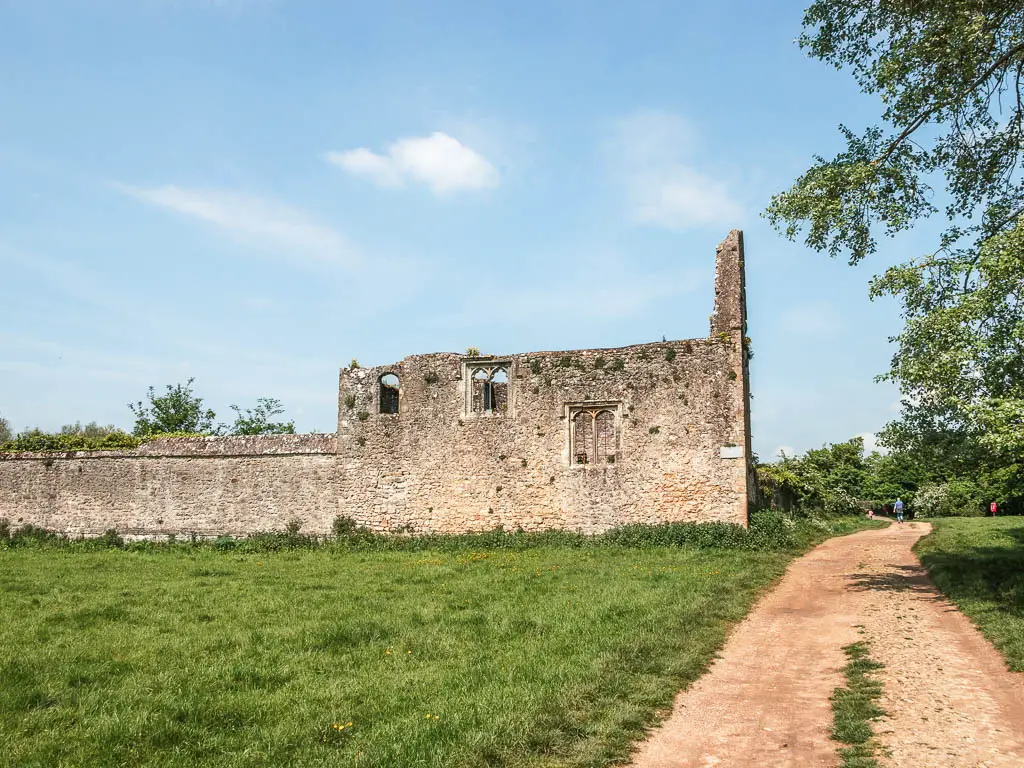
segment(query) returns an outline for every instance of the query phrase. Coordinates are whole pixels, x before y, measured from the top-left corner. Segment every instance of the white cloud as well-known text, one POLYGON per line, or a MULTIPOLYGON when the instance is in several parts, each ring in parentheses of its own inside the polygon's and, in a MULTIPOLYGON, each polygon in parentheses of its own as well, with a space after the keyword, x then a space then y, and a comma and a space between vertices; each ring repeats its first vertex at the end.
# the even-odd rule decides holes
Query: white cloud
POLYGON ((632 217, 637 222, 678 230, 711 225, 736 226, 744 214, 744 209, 733 196, 726 181, 696 167, 698 143, 695 132, 686 120, 676 115, 648 111, 636 114, 617 122, 608 149, 614 173, 627 187, 632 217))
POLYGON ((404 185, 404 179, 392 158, 379 155, 365 148, 359 148, 344 152, 327 152, 327 161, 333 164, 353 175, 370 177, 378 186, 387 187, 396 187, 404 185))
POLYGON ((634 203, 634 219, 641 223, 652 224, 675 230, 683 230, 706 225, 733 226, 743 215, 742 209, 732 198, 725 184, 705 176, 685 166, 675 166, 668 168, 638 172, 632 180, 634 203))
POLYGON ((870 455, 873 451, 885 455, 889 453, 888 449, 878 443, 877 437, 876 433, 866 432, 855 435, 863 440, 865 455, 870 455))
POLYGON ((145 188, 126 185, 116 185, 121 192, 149 204, 165 208, 206 223, 237 240, 288 258, 290 262, 308 265, 336 265, 351 266, 359 260, 355 251, 343 235, 331 227, 317 221, 307 213, 280 201, 224 190, 184 188, 171 185, 145 188))
POLYGON ((342 152, 328 152, 326 160, 353 175, 367 177, 379 186, 386 187, 404 186, 408 181, 426 184, 436 195, 462 190, 478 190, 496 186, 499 182, 499 173, 486 158, 447 134, 436 132, 426 137, 403 138, 389 145, 385 154, 377 154, 364 147, 342 152))
POLYGON ((795 335, 821 338, 835 335, 843 326, 842 318, 833 306, 823 301, 788 308, 780 314, 780 327, 784 332, 795 335))

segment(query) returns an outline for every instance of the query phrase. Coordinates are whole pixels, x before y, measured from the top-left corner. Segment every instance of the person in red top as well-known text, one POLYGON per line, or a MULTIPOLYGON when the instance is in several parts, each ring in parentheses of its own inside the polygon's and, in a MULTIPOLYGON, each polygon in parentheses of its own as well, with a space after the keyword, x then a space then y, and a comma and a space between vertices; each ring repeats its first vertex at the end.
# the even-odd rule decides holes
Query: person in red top
POLYGON ((993 517, 995 517, 997 513, 997 504, 994 500, 990 505, 990 511, 993 517))

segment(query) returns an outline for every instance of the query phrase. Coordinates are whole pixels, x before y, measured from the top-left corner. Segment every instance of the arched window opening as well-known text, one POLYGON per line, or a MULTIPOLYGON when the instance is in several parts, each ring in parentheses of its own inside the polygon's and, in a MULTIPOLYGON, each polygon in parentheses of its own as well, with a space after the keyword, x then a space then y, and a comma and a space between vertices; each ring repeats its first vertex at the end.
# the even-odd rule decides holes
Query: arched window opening
POLYGON ((614 463, 616 459, 615 452, 615 416, 611 411, 603 410, 595 416, 595 461, 606 463, 614 463))
POLYGON ((491 373, 489 384, 489 410, 495 413, 504 413, 507 411, 508 399, 508 376, 506 370, 502 368, 498 368, 491 373))
POLYGON ((573 418, 573 455, 572 459, 575 464, 588 464, 592 454, 593 444, 593 415, 589 412, 581 411, 573 418))
POLYGON ((616 463, 618 459, 618 403, 607 402, 568 404, 570 422, 569 439, 570 464, 581 465, 603 466, 616 463))
POLYGON ((471 393, 471 405, 473 413, 483 413, 489 410, 489 374, 485 371, 481 369, 477 369, 473 373, 471 381, 472 392, 471 393))
POLYGON ((506 369, 502 367, 474 368, 470 381, 470 412, 477 414, 503 414, 507 412, 509 396, 509 377, 506 369))
POLYGON ((382 376, 380 380, 380 394, 379 401, 380 407, 379 412, 383 414, 399 414, 400 384, 399 378, 395 374, 389 373, 382 376))

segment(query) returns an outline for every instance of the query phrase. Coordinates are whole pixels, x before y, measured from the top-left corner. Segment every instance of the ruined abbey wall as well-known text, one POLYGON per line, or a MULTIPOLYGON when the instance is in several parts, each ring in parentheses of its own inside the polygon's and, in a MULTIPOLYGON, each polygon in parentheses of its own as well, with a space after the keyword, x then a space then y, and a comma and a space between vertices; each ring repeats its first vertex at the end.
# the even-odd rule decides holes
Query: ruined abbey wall
POLYGON ((16 526, 28 523, 73 535, 97 535, 111 528, 130 536, 245 534, 273 529, 282 530, 290 519, 303 519, 310 530, 328 530, 338 508, 334 434, 249 437, 181 438, 151 441, 134 450, 46 453, 0 454, 0 516, 16 526))
POLYGON ((304 532, 327 533, 335 516, 347 516, 378 531, 457 532, 497 528, 535 530, 558 527, 595 533, 616 525, 677 520, 746 522, 750 480, 749 398, 741 233, 733 231, 717 252, 715 309, 709 337, 618 348, 470 357, 447 353, 411 356, 393 365, 340 371, 338 434, 157 440, 130 451, 75 452, 64 454, 0 454, 0 517, 75 534, 95 535, 111 528, 135 536, 244 534, 284 527, 289 520, 302 519, 304 532))
POLYGON ((595 533, 623 523, 719 520, 745 524, 747 519, 749 435, 745 317, 741 234, 736 232, 718 249, 715 308, 710 337, 609 349, 546 352, 490 357, 438 354, 411 356, 394 365, 340 372, 338 446, 340 494, 348 514, 376 530, 407 527, 417 530, 458 531, 503 528, 534 530, 559 527, 595 533), (607 413, 612 449, 583 463, 573 441, 576 414, 607 413), (507 405, 504 411, 473 412, 473 373, 507 372, 507 405), (389 373, 398 377, 400 391, 398 413, 382 413, 382 378, 389 373))

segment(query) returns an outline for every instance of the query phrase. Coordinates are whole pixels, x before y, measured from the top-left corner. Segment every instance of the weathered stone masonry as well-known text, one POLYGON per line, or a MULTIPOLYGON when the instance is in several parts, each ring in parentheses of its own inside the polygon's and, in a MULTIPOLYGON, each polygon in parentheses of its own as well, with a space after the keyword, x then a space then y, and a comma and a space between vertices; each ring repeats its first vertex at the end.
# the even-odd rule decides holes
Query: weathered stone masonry
POLYGON ((169 439, 147 442, 135 450, 79 452, 51 454, 0 454, 0 516, 16 524, 28 523, 76 535, 93 535, 111 528, 134 536, 244 534, 256 531, 282 528, 294 517, 303 518, 311 530, 328 530, 338 505, 334 434, 169 439))
POLYGON ((282 528, 289 519, 302 519, 305 531, 326 532, 335 516, 348 516, 376 530, 445 531, 565 528, 595 533, 623 523, 677 520, 721 520, 746 524, 750 482, 750 437, 742 234, 735 230, 719 247, 716 262, 716 296, 709 337, 605 349, 469 357, 447 353, 411 356, 393 365, 340 371, 338 434, 158 440, 133 451, 78 452, 69 454, 0 454, 0 517, 76 534, 96 534, 110 528, 136 535, 247 533, 282 528))

